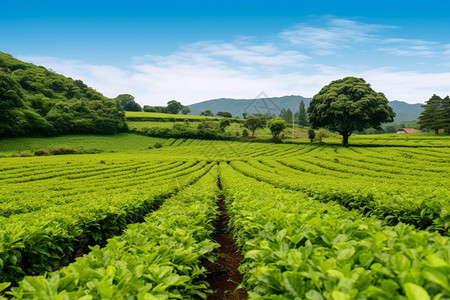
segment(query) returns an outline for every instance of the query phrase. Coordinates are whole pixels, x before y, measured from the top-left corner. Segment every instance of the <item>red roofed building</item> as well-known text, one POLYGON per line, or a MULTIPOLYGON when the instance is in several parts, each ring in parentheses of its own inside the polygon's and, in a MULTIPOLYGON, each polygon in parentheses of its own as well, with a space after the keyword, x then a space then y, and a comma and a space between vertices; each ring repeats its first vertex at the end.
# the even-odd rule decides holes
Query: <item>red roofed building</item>
POLYGON ((417 133, 418 131, 412 128, 400 128, 397 132, 398 134, 403 133, 411 134, 412 133, 417 133))

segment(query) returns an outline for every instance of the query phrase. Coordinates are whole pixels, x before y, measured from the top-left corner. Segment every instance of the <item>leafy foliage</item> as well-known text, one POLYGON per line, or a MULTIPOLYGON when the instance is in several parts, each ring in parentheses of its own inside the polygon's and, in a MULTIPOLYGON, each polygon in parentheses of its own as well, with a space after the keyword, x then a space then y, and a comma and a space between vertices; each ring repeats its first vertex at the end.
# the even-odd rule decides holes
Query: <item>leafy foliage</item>
POLYGON ((212 222, 216 217, 215 205, 217 185, 217 166, 195 184, 183 190, 178 194, 166 200, 159 210, 147 216, 144 223, 132 225, 120 236, 108 240, 107 246, 101 249, 97 246, 93 248, 91 253, 82 257, 68 267, 47 276, 25 277, 18 287, 12 289, 11 294, 18 299, 45 299, 52 298, 79 299, 83 297, 117 299, 135 298, 140 299, 177 299, 206 298, 207 285, 203 281, 206 270, 201 264, 201 259, 214 260, 210 251, 219 246, 209 238, 213 230, 212 222))
POLYGON ((78 133, 110 134, 127 130, 123 109, 113 100, 105 97, 85 84, 80 80, 75 80, 68 78, 32 64, 22 62, 5 53, 0 52, 0 89, 1 109, 0 136, 4 136, 47 135, 78 133))
POLYGON ((284 120, 280 118, 275 118, 270 120, 268 126, 271 132, 274 139, 277 140, 278 140, 281 133, 285 128, 286 130, 286 124, 284 120))
POLYGON ((449 239, 438 234, 418 230, 401 223, 394 227, 382 225, 380 221, 372 217, 364 217, 333 203, 323 203, 312 199, 302 193, 275 188, 269 184, 256 181, 237 172, 229 165, 221 164, 221 182, 226 192, 233 234, 244 256, 240 271, 244 273, 244 285, 252 299, 403 299, 405 294, 410 299, 418 299, 445 298, 450 296, 450 287, 449 282, 450 266, 448 252, 449 239))
POLYGON ((204 110, 203 113, 202 111, 200 115, 203 116, 207 116, 211 117, 215 115, 214 114, 211 109, 206 109, 208 110, 204 110))
POLYGON ((348 146, 348 137, 355 131, 360 131, 366 128, 379 128, 383 122, 392 122, 395 115, 384 94, 375 92, 362 78, 346 77, 346 78, 334 81, 322 88, 320 92, 314 96, 308 108, 309 121, 313 127, 326 127, 331 130, 339 132, 343 137, 343 144, 348 146))
POLYGON ((252 137, 254 137, 254 134, 257 129, 260 128, 262 129, 265 128, 267 122, 267 118, 264 116, 249 116, 245 119, 244 126, 245 128, 249 129, 252 133, 252 137))
POLYGON ((4 194, 7 188, 20 187, 9 193, 9 199, 15 199, 8 203, 3 202, 0 211, 0 225, 2 229, 0 237, 0 281, 16 281, 27 274, 46 272, 75 254, 77 244, 81 241, 88 244, 104 244, 107 239, 121 232, 130 223, 134 223, 142 219, 142 216, 158 207, 164 199, 172 195, 187 185, 192 184, 209 170, 210 164, 205 162, 199 163, 195 161, 185 162, 148 162, 144 164, 137 164, 132 161, 115 161, 118 165, 100 161, 84 163, 86 159, 79 158, 77 163, 67 165, 64 160, 58 164, 52 164, 46 167, 40 166, 31 173, 27 173, 17 176, 16 172, 26 165, 18 166, 3 175, 1 193, 4 194), (38 193, 42 197, 35 197, 38 193))
POLYGON ((307 126, 309 125, 307 117, 307 115, 304 102, 302 99, 300 102, 298 116, 298 124, 302 126, 307 126))
POLYGON ((448 96, 442 98, 434 94, 426 103, 427 104, 423 106, 424 110, 421 114, 419 118, 419 124, 421 128, 430 130, 434 130, 437 135, 439 129, 443 129, 447 132, 450 132, 450 97, 448 96))
POLYGON ((136 102, 135 101, 135 97, 129 94, 119 94, 115 99, 122 107, 125 111, 142 111, 142 109, 140 105, 136 102))
POLYGON ((218 111, 216 115, 221 117, 228 118, 232 118, 232 114, 228 112, 224 111, 218 111))

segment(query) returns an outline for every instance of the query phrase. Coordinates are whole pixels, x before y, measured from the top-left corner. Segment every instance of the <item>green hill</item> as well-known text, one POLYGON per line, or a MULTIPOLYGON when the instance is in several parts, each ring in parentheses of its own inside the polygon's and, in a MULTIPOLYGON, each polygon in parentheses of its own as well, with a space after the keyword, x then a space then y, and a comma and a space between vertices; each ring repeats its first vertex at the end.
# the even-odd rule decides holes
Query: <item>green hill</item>
POLYGON ((53 72, 41 66, 23 62, 5 53, 0 52, 0 137, 7 137, 37 135, 49 135, 81 133, 110 134, 127 130, 124 111, 115 100, 107 98, 100 93, 89 87, 80 80, 74 80, 53 72))
MULTIPOLYGON (((306 98, 299 96, 292 95, 290 96, 266 98, 250 99, 237 99, 223 98, 204 101, 187 106, 191 109, 191 114, 198 114, 207 109, 211 109, 215 114, 219 111, 226 111, 232 113, 232 115, 242 117, 242 113, 246 112, 247 114, 262 113, 262 114, 266 113, 278 115, 282 109, 294 109, 298 112, 300 100, 303 100, 307 109, 312 98, 306 98)), ((410 121, 418 119, 423 109, 420 104, 410 104, 400 101, 391 101, 389 104, 397 114, 395 121, 410 121)))

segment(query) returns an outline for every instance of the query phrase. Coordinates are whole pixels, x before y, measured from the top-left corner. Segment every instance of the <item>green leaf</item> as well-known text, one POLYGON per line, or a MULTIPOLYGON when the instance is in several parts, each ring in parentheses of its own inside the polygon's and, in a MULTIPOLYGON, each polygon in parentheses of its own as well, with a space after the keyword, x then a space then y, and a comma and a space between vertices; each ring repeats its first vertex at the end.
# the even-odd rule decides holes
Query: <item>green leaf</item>
POLYGON ((424 277, 428 280, 437 284, 441 286, 447 290, 450 290, 448 279, 445 275, 436 270, 431 271, 429 270, 424 270, 423 273, 424 277))
POLYGON ((311 300, 324 300, 323 296, 317 291, 315 290, 309 290, 306 294, 305 293, 306 299, 311 300))
POLYGON ((2 282, 4 283, 0 283, 0 292, 1 292, 10 286, 12 284, 9 282, 2 282))
POLYGON ((404 284, 404 288, 406 295, 409 300, 430 300, 430 297, 427 291, 423 288, 413 283, 408 282, 404 284))
POLYGON ((351 299, 350 295, 344 293, 339 291, 333 291, 331 294, 331 299, 336 300, 349 300, 351 299))
POLYGON ((339 251, 338 254, 337 259, 340 260, 344 260, 348 259, 354 255, 355 253, 355 248, 353 247, 349 247, 351 248, 346 248, 339 251))

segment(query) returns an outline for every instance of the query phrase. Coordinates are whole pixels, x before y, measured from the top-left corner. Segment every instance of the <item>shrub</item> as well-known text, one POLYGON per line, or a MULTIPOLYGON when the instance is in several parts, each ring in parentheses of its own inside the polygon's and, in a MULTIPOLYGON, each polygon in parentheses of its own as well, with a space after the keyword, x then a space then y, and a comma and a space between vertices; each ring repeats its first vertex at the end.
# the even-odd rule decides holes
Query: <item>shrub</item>
POLYGON ((38 150, 34 152, 34 155, 37 156, 46 156, 50 155, 50 153, 44 150, 38 150))

